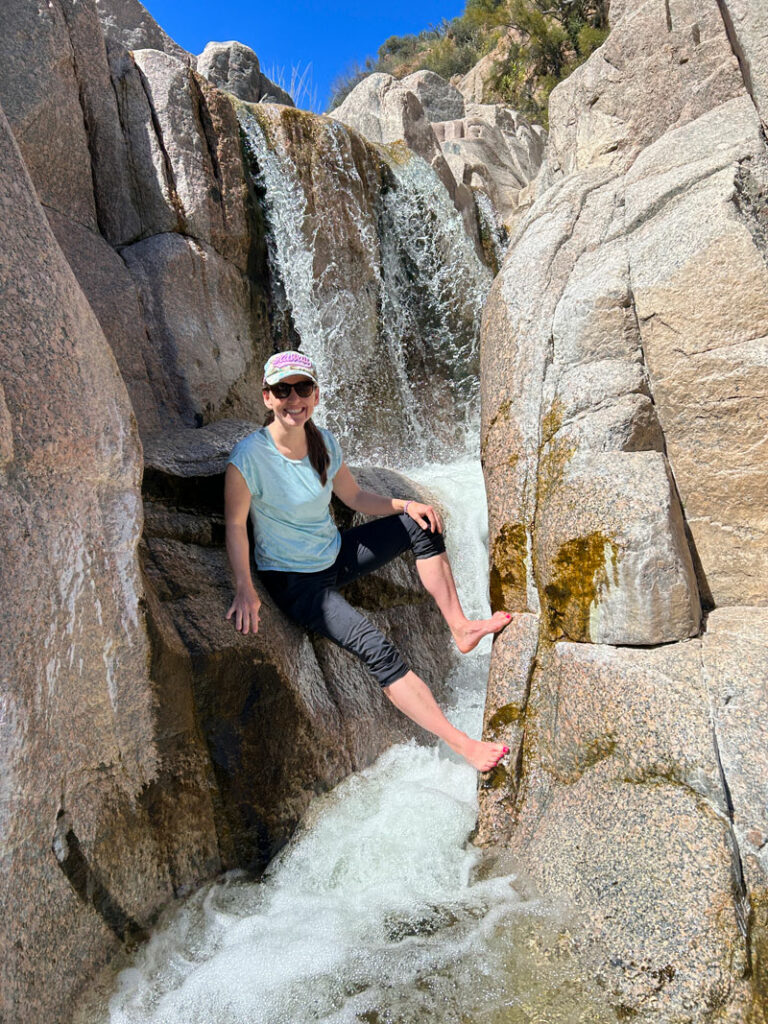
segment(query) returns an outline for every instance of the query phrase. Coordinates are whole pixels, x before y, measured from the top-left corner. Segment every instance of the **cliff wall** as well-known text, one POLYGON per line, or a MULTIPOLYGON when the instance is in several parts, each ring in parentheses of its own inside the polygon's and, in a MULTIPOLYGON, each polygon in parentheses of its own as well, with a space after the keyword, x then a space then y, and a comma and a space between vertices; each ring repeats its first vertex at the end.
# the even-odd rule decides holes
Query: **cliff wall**
POLYGON ((766 795, 763 715, 768 631, 768 456, 765 405, 768 389, 768 268, 766 258, 765 23, 755 6, 681 0, 636 0, 611 4, 611 37, 551 96, 550 133, 535 204, 520 224, 486 307, 482 340, 483 456, 490 512, 492 600, 518 614, 494 648, 485 724, 486 737, 509 741, 515 758, 481 789, 480 841, 510 848, 543 893, 579 912, 578 945, 623 1015, 675 1021, 761 1020, 766 998, 766 795))

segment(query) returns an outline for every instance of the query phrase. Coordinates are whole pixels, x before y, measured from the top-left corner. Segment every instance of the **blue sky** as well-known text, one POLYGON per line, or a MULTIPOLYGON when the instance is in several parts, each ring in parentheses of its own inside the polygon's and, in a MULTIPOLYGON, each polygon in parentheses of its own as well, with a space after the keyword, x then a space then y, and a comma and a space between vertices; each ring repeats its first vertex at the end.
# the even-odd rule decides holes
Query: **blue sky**
POLYGON ((284 0, 261 5, 238 0, 144 0, 146 7, 169 35, 184 48, 198 54, 208 41, 236 39, 252 47, 258 55, 262 69, 268 75, 272 69, 282 69, 285 85, 289 85, 293 67, 302 71, 311 63, 312 83, 316 90, 318 111, 326 108, 332 81, 355 61, 362 64, 368 55, 375 56, 378 48, 389 36, 417 32, 463 13, 464 0, 422 0, 416 3, 405 0, 388 0, 368 6, 358 0, 329 0, 323 3, 312 3, 307 0, 284 0))

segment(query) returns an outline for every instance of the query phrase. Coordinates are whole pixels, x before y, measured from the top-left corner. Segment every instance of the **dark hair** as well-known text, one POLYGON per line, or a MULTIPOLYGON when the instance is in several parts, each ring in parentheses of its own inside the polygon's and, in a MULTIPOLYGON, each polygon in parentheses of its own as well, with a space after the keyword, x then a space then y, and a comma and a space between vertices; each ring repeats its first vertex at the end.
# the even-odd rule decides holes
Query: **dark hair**
MULTIPOLYGON (((327 482, 327 471, 330 464, 330 457, 321 433, 312 420, 308 419, 304 425, 308 449, 308 455, 311 465, 318 474, 324 487, 327 482)), ((273 410, 269 410, 263 425, 268 426, 275 418, 273 410)))

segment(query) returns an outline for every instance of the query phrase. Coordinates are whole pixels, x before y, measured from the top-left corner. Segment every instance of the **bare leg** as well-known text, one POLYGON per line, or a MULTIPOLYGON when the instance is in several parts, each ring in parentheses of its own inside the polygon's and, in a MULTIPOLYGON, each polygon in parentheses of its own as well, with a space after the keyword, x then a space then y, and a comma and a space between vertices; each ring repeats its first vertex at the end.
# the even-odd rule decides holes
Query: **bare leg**
POLYGON ((468 620, 463 612, 458 596, 451 568, 446 554, 442 553, 428 558, 416 560, 417 571, 423 584, 434 600, 450 628, 457 646, 462 653, 467 653, 476 647, 481 638, 491 633, 497 633, 509 623, 511 616, 505 612, 497 612, 488 620, 468 620))
POLYGON ((502 744, 483 742, 474 740, 452 725, 446 718, 426 684, 414 672, 410 672, 384 688, 384 692, 394 705, 414 722, 446 742, 455 751, 479 771, 487 771, 494 767, 510 749, 502 744))

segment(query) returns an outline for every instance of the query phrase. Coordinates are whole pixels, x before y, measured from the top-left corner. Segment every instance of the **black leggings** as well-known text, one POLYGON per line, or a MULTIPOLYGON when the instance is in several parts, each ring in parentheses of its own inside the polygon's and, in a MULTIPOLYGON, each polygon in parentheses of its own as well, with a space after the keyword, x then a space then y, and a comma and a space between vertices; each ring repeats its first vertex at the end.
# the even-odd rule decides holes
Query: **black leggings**
POLYGON ((422 528, 407 515, 401 514, 373 520, 342 533, 340 550, 336 560, 330 568, 317 572, 259 571, 259 577, 280 610, 301 625, 330 639, 362 660, 383 687, 404 676, 409 670, 401 655, 391 642, 339 593, 340 588, 377 569, 409 549, 413 549, 416 558, 429 558, 446 551, 442 535, 422 528))

